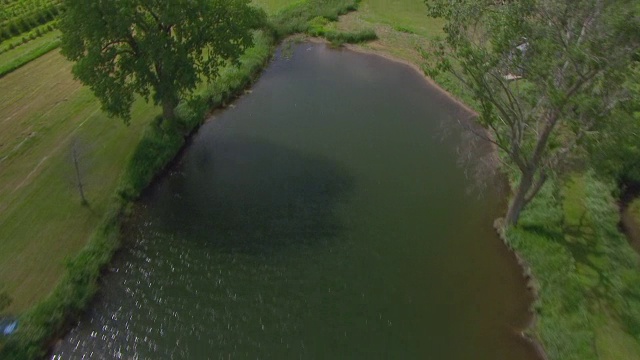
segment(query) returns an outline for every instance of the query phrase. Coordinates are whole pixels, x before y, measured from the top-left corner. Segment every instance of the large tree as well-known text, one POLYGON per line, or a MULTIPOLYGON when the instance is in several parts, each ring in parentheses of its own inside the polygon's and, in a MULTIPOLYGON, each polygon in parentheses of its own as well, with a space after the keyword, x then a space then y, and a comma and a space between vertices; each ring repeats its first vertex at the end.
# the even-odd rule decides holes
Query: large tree
POLYGON ((264 19, 263 12, 250 6, 248 0, 63 0, 65 10, 60 25, 62 32, 62 53, 69 59, 76 62, 73 68, 74 76, 91 88, 108 114, 129 120, 131 106, 137 93, 162 105, 164 119, 174 119, 174 110, 180 98, 195 88, 199 81, 215 77, 219 68, 228 61, 236 61, 246 48, 252 46, 252 30, 261 25, 264 19))
POLYGON ((522 209, 532 200, 548 178, 562 172, 572 160, 584 153, 586 139, 606 130, 602 123, 630 97, 623 85, 633 54, 637 51, 640 32, 639 22, 635 0, 426 0, 430 16, 444 19, 444 38, 438 40, 426 55, 428 72, 435 77, 442 72, 453 74, 476 101, 479 123, 489 131, 476 134, 495 144, 519 175, 505 220, 506 225, 516 225, 522 209))

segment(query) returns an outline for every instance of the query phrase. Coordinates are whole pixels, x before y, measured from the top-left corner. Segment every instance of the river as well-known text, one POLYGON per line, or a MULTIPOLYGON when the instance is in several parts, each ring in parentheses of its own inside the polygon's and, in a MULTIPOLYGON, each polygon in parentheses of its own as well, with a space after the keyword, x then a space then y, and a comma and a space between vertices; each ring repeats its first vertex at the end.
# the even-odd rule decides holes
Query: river
POLYGON ((320 44, 301 43, 276 56, 252 90, 227 109, 217 113, 198 131, 173 166, 141 198, 124 233, 124 247, 115 257, 94 303, 68 335, 55 346, 52 359, 110 358, 141 359, 293 358, 497 359, 537 359, 535 348, 518 335, 530 319, 527 309, 532 300, 517 262, 492 230, 492 221, 501 211, 501 196, 490 189, 469 191, 473 184, 460 164, 460 137, 451 125, 464 111, 411 68, 377 56, 332 49, 320 44))

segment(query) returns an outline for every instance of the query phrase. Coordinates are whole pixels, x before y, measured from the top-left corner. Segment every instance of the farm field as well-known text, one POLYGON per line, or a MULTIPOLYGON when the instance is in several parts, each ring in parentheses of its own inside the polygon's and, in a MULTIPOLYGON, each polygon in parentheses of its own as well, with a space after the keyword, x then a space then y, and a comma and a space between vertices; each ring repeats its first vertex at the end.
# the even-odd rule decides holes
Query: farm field
POLYGON ((0 12, 0 78, 57 47, 59 43, 60 32, 56 30, 57 18, 61 11, 61 2, 57 0, 8 0, 3 2, 0 12))
POLYGON ((0 42, 16 37, 20 37, 41 26, 55 20, 61 12, 61 0, 8 0, 2 2, 2 9, 0 9, 0 42))
POLYGON ((40 37, 30 41, 24 44, 7 51, 0 53, 0 68, 5 64, 7 64, 17 59, 27 57, 31 53, 48 44, 52 42, 57 41, 60 36, 60 32, 57 30, 49 32, 40 37))
POLYGON ((4 285, 15 301, 7 312, 19 313, 43 298, 55 285, 64 268, 64 261, 81 249, 99 221, 114 190, 126 160, 145 126, 159 112, 155 108, 140 101, 135 106, 131 126, 125 126, 120 119, 109 119, 100 110, 99 105, 89 90, 73 79, 70 70, 72 65, 55 50, 0 79, 0 204, 0 283, 4 285), (83 208, 74 185, 75 179, 71 156, 73 143, 77 147, 89 205, 83 208))

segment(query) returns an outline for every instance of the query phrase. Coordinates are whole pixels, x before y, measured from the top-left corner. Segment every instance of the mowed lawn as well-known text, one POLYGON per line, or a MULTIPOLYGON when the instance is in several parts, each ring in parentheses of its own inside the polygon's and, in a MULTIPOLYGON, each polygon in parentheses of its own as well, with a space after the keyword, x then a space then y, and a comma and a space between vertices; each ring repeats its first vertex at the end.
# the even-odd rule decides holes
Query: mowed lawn
POLYGON ((160 111, 140 101, 135 104, 131 125, 126 127, 121 120, 107 118, 100 110, 99 104, 88 89, 72 78, 70 64, 55 50, 0 79, 0 282, 15 300, 7 312, 19 313, 43 298, 53 289, 63 271, 65 259, 72 257, 83 247, 101 219, 114 192, 119 177, 146 124, 160 111), (75 173, 71 156, 73 143, 77 149, 82 177, 89 203, 88 207, 82 206, 75 184, 75 173))

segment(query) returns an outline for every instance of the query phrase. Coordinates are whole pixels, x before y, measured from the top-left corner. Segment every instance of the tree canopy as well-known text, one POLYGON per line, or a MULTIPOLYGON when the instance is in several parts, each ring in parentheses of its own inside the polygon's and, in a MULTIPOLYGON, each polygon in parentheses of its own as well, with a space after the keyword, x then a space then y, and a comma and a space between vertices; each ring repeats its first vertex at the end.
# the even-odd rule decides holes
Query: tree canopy
POLYGON ((262 11, 250 6, 250 0, 94 0, 63 0, 65 11, 60 23, 62 34, 61 50, 64 56, 75 62, 73 69, 74 76, 90 87, 101 103, 104 110, 110 115, 130 120, 130 110, 136 93, 161 105, 165 119, 173 119, 175 107, 181 96, 192 91, 201 80, 215 78, 220 67, 228 61, 235 62, 246 48, 252 46, 252 31, 263 24, 265 16, 262 11))
POLYGON ((607 128, 589 144, 592 163, 599 172, 616 179, 618 183, 624 187, 635 184, 640 186, 640 62, 636 62, 632 68, 625 83, 633 100, 626 104, 623 111, 615 111, 610 120, 604 124, 607 128))
POLYGON ((624 81, 638 48, 640 33, 638 10, 634 0, 576 0, 572 1, 540 0, 498 1, 492 0, 427 0, 429 15, 445 20, 445 37, 435 42, 430 52, 425 52, 427 72, 434 77, 445 71, 455 76, 476 102, 479 113, 478 121, 489 131, 477 134, 497 147, 520 176, 507 214, 506 224, 517 224, 521 210, 532 200, 548 178, 561 173, 587 150, 587 140, 613 130, 606 125, 614 111, 622 111, 626 102, 631 98, 624 81))

